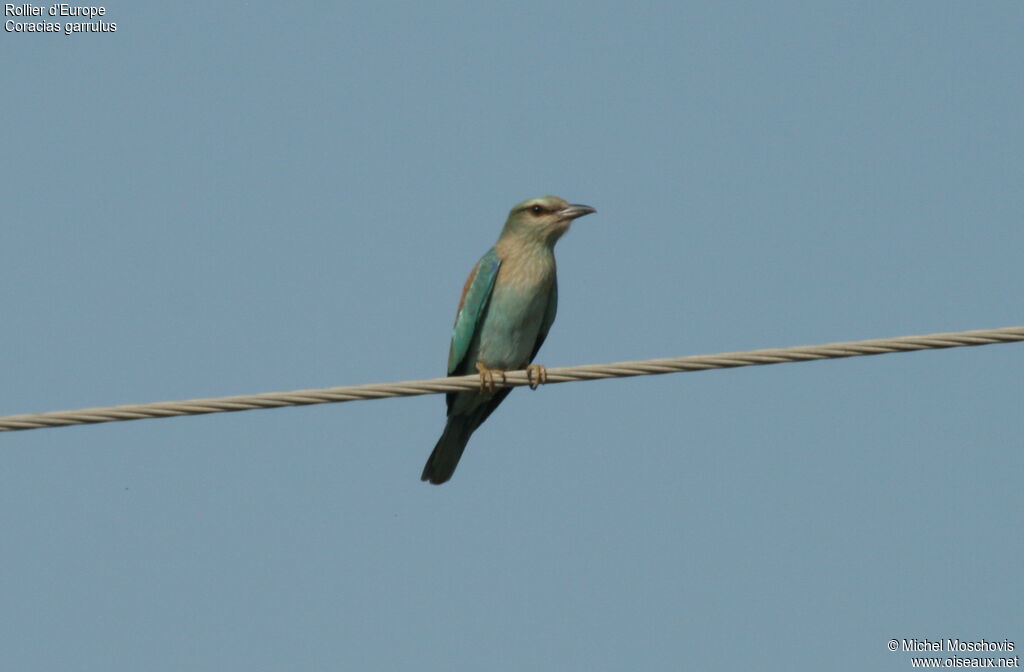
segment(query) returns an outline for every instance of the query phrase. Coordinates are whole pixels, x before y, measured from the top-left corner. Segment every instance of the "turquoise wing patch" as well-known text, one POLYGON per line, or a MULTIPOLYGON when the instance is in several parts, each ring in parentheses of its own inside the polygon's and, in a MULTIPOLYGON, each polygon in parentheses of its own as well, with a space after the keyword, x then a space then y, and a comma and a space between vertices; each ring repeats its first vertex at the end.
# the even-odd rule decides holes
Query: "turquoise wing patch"
POLYGON ((478 329, 490 298, 501 261, 495 249, 491 248, 478 262, 465 285, 453 329, 448 365, 448 374, 453 375, 458 371, 468 352, 471 343, 478 329))

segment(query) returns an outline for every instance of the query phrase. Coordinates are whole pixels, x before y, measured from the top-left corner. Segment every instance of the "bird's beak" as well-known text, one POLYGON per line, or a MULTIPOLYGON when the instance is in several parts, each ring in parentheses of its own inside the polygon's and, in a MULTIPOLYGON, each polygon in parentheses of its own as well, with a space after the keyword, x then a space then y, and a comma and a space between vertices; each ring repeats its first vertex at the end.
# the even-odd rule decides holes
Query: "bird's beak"
POLYGON ((597 212, 596 209, 590 206, 577 204, 572 204, 561 210, 558 213, 561 219, 572 220, 585 215, 597 212))

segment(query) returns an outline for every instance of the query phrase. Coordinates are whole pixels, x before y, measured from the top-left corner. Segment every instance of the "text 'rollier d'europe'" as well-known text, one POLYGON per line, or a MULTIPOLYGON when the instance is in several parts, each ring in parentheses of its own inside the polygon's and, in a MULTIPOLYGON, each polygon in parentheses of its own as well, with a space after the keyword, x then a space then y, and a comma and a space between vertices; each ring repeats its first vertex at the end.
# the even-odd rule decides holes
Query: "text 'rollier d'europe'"
POLYGON ((62 33, 66 35, 88 32, 116 32, 118 25, 114 22, 108 22, 100 18, 106 16, 108 10, 103 6, 80 6, 67 3, 57 3, 49 5, 36 5, 25 3, 18 5, 11 3, 4 3, 4 17, 24 17, 42 19, 34 21, 20 21, 13 19, 4 19, 4 32, 27 33, 62 33), (68 22, 64 23, 48 21, 44 17, 70 17, 90 19, 87 21, 68 22))

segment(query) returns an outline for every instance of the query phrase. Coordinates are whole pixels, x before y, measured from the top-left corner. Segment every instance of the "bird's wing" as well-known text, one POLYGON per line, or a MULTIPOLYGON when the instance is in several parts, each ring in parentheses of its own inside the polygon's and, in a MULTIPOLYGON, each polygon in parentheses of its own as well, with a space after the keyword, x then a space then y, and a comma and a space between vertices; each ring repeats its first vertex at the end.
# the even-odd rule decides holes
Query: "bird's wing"
POLYGON ((553 283, 550 293, 543 320, 530 356, 530 362, 532 362, 541 348, 555 319, 557 311, 558 296, 557 281, 557 277, 553 283))
POLYGON ((453 375, 458 372, 466 373, 463 364, 471 343, 478 330, 491 295, 501 262, 496 250, 492 247, 479 261, 470 274, 463 289, 452 334, 448 366, 448 375, 453 375))

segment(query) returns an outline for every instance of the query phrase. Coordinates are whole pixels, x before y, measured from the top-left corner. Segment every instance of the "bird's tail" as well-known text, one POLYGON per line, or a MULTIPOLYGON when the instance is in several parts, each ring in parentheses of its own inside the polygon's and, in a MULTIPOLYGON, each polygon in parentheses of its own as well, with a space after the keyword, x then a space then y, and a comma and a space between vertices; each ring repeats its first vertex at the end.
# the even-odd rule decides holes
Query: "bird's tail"
POLYGON ((469 439, 479 423, 474 423, 472 417, 456 415, 449 417, 442 435, 428 459, 420 479, 436 485, 444 483, 452 477, 469 439))

